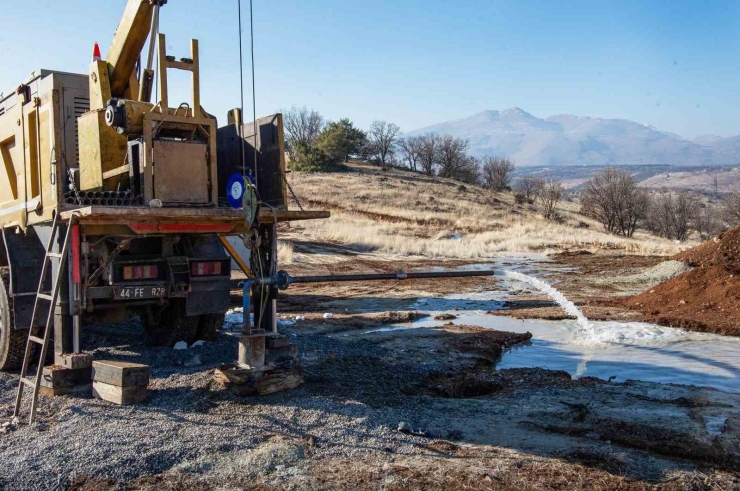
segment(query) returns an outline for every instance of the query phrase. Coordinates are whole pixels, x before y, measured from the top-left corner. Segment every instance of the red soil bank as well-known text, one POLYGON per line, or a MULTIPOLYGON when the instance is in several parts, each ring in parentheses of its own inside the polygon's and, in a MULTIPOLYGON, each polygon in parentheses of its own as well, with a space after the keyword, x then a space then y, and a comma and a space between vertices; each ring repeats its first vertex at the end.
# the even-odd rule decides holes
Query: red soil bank
POLYGON ((649 320, 658 324, 729 335, 740 335, 740 227, 692 249, 680 253, 673 258, 690 264, 696 268, 640 294, 625 300, 626 306, 644 312, 649 320))

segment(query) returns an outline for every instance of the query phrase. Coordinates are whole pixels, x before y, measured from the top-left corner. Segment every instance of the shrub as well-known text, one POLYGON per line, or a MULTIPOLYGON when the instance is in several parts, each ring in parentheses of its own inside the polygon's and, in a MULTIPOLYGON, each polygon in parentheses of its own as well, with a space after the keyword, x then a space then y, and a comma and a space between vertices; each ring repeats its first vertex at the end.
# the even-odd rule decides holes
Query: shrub
POLYGON ((340 162, 335 159, 330 158, 327 154, 320 149, 314 146, 308 145, 302 142, 296 142, 293 146, 289 167, 294 170, 303 171, 314 172, 338 170, 340 162))

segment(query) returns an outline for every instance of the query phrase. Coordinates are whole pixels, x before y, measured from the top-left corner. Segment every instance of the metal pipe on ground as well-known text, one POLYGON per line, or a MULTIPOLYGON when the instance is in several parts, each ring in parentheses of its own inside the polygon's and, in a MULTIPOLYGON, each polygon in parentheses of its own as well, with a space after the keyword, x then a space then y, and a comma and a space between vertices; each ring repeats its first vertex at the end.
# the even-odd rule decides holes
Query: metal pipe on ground
POLYGON ((500 276, 503 274, 500 270, 482 270, 480 271, 456 271, 434 272, 413 272, 409 273, 401 272, 395 273, 340 275, 312 276, 301 276, 295 277, 289 276, 288 284, 312 283, 331 282, 364 281, 399 280, 414 279, 451 278, 471 277, 500 276))
MULTIPOLYGON (((323 283, 336 282, 350 282, 383 281, 418 279, 453 278, 502 276, 505 274, 503 270, 480 270, 476 271, 453 271, 431 272, 414 272, 408 273, 401 271, 394 273, 366 274, 335 275, 317 276, 300 276, 294 277, 289 275, 284 271, 280 271, 274 276, 260 278, 256 278, 251 281, 260 283, 266 285, 275 286, 282 290, 286 289, 293 284, 323 283)), ((237 286, 242 283, 238 280, 235 280, 237 286)))

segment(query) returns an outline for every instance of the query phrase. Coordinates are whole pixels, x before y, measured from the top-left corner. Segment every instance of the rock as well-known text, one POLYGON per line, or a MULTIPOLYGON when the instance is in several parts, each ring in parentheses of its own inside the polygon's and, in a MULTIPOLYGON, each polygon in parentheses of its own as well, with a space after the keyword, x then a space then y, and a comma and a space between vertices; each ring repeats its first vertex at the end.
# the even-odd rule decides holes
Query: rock
POLYGON ((397 429, 400 432, 406 434, 411 434, 412 432, 411 426, 408 423, 404 422, 400 422, 397 429))
POLYGON ((330 319, 334 316, 333 315, 332 313, 325 313, 324 315, 323 313, 323 318, 326 319, 330 319))
POLYGON ((201 340, 199 340, 195 342, 189 347, 193 348, 198 347, 205 345, 205 341, 201 340))
POLYGON ((295 320, 298 321, 304 321, 306 320, 305 316, 301 315, 297 315, 296 317, 295 315, 295 320))
POLYGON ((178 341, 173 347, 173 349, 178 350, 186 350, 188 349, 188 345, 187 342, 183 341, 178 341))

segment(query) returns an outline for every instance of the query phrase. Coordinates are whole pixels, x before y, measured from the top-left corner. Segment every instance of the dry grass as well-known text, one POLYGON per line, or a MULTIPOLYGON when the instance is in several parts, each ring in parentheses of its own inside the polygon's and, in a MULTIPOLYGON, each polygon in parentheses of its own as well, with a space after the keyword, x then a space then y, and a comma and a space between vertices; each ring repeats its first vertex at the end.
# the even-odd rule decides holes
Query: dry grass
POLYGON ((400 458, 384 463, 360 460, 347 461, 336 459, 327 459, 312 467, 308 482, 301 483, 305 489, 366 489, 403 490, 408 489, 441 490, 455 489, 512 491, 551 490, 692 491, 726 490, 735 489, 736 479, 732 474, 715 471, 709 473, 676 471, 666 475, 659 482, 647 482, 639 478, 640 470, 622 462, 619 455, 591 455, 581 463, 579 457, 571 461, 520 454, 500 449, 485 451, 474 447, 439 441, 429 443, 429 455, 400 458))
POLYGON ((288 265, 293 263, 294 259, 294 247, 292 242, 284 241, 279 240, 277 248, 278 258, 278 263, 284 265, 288 265))
POLYGON ((290 182, 304 206, 313 209, 330 209, 333 218, 302 223, 303 232, 318 240, 329 240, 351 245, 362 250, 375 250, 393 254, 470 259, 486 259, 502 251, 547 253, 565 249, 615 249, 630 254, 651 254, 668 255, 676 253, 683 248, 670 241, 642 233, 632 238, 617 237, 603 232, 600 224, 577 213, 578 207, 571 203, 562 203, 557 210, 562 220, 554 222, 543 219, 538 205, 516 204, 511 193, 493 193, 476 186, 464 185, 447 179, 433 178, 410 172, 394 170, 383 173, 377 167, 361 164, 352 164, 348 173, 290 173, 290 182))

